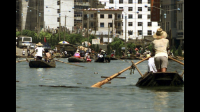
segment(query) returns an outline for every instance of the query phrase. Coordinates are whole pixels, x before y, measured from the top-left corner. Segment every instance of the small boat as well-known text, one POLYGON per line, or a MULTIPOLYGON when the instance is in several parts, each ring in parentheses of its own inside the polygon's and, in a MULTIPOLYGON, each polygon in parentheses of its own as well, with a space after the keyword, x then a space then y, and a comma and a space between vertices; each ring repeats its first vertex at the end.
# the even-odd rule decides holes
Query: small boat
POLYGON ((78 58, 73 56, 68 58, 68 62, 91 62, 93 60, 89 59, 87 60, 80 58, 78 58))
POLYGON ((29 67, 32 68, 55 68, 56 66, 55 60, 50 60, 50 62, 47 62, 43 60, 30 60, 29 63, 29 67))
POLYGON ((110 63, 110 58, 106 57, 104 58, 103 56, 102 58, 98 57, 95 61, 96 62, 109 63, 110 63))
POLYGON ((143 76, 142 78, 141 76, 136 84, 136 86, 180 86, 184 85, 184 82, 182 76, 181 76, 176 72, 159 72, 155 73, 151 72, 146 72, 143 76))

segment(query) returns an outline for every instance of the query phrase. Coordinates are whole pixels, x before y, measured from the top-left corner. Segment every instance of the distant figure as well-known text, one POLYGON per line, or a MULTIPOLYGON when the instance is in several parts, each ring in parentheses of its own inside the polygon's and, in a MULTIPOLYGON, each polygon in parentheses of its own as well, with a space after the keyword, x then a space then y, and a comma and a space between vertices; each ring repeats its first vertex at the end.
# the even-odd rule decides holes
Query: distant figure
POLYGON ((25 52, 23 48, 22 55, 25 56, 25 52))
POLYGON ((64 51, 64 55, 67 56, 67 51, 64 51))
POLYGON ((77 50, 74 55, 74 57, 80 58, 81 56, 80 57, 80 52, 81 51, 77 50))
POLYGON ((45 61, 48 62, 49 62, 50 58, 51 60, 51 55, 48 51, 48 49, 45 49, 45 61))
POLYGON ((42 60, 43 55, 42 55, 44 51, 44 48, 41 47, 44 45, 39 42, 37 45, 37 47, 34 52, 36 51, 35 57, 36 55, 36 60, 42 60))

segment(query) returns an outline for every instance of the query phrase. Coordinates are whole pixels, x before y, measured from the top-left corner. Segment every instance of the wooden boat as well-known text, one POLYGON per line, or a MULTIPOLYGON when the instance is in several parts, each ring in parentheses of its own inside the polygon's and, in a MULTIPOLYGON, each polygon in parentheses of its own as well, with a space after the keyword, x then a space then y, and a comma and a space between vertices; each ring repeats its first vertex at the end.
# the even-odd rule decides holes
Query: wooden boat
POLYGON ((29 67, 32 68, 55 68, 56 66, 55 60, 50 60, 50 62, 47 62, 43 60, 30 60, 29 63, 29 67))
POLYGON ((109 63, 110 63, 110 58, 106 57, 104 58, 103 56, 102 58, 98 58, 94 61, 96 62, 109 63))
POLYGON ((176 72, 159 72, 155 73, 151 72, 146 72, 143 76, 142 78, 141 76, 136 84, 136 86, 180 86, 184 85, 184 82, 182 77, 176 72))
POLYGON ((93 60, 87 61, 87 60, 75 57, 71 56, 73 57, 69 57, 68 60, 68 62, 91 62, 93 60))

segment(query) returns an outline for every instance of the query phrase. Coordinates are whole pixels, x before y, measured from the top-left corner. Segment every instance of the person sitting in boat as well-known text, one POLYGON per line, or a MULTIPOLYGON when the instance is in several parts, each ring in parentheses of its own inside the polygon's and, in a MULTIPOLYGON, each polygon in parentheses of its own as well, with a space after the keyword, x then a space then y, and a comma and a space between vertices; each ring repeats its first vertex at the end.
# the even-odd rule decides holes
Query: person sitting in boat
POLYGON ((80 58, 81 56, 80 57, 80 52, 81 51, 77 50, 74 55, 74 57, 80 58))
POLYGON ((67 51, 64 51, 64 55, 67 56, 67 51))
POLYGON ((48 62, 50 61, 51 57, 51 55, 48 51, 48 49, 45 49, 45 61, 48 62))
POLYGON ((85 57, 86 61, 91 61, 90 56, 90 52, 89 52, 85 54, 85 57))
POLYGON ((42 55, 44 51, 44 50, 43 46, 42 48, 43 44, 42 45, 40 41, 37 45, 36 43, 37 47, 35 50, 35 51, 32 52, 32 53, 36 52, 35 57, 36 55, 36 60, 42 60, 42 56, 44 55, 42 55))
POLYGON ((151 53, 151 56, 148 60, 148 72, 151 72, 156 73, 157 71, 154 60, 155 53, 151 53))

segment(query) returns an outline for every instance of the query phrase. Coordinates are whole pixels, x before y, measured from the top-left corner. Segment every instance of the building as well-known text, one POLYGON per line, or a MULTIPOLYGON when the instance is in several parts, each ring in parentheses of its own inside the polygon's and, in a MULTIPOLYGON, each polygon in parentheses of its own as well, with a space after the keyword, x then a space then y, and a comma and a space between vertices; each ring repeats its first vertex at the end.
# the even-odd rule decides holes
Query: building
POLYGON ((65 14, 66 16, 66 27, 70 30, 72 30, 72 26, 74 26, 74 11, 73 9, 74 5, 74 1, 72 0, 30 0, 17 0, 16 3, 16 28, 17 30, 21 30, 21 25, 23 30, 25 29, 35 31, 40 31, 43 29, 51 28, 55 29, 59 27, 59 22, 63 28, 65 25, 65 14), (22 15, 23 12, 23 17, 22 15), (61 13, 61 18, 60 16, 61 13))
POLYGON ((178 46, 183 44, 184 40, 184 0, 161 0, 161 9, 162 7, 163 11, 161 11, 161 25, 163 29, 167 32, 168 36, 167 38, 170 40, 170 45, 172 46, 174 45, 177 49, 178 47, 178 46), (163 15, 166 14, 166 17, 163 15))
POLYGON ((151 14, 151 7, 150 9, 151 4, 151 0, 99 0, 103 3, 106 3, 105 9, 106 8, 123 9, 122 16, 122 25, 123 33, 119 34, 119 32, 117 32, 119 35, 119 37, 125 39, 125 35, 126 33, 126 37, 129 38, 136 39, 137 36, 139 38, 137 39, 142 39, 142 31, 143 33, 143 37, 153 35, 154 31, 155 33, 158 27, 159 28, 158 22, 151 22, 151 18, 150 12, 151 14), (127 16, 127 21, 126 25, 127 27, 127 31, 125 34, 125 16, 127 16), (144 6, 146 5, 147 7, 144 6))
POLYGON ((95 36, 100 37, 101 34, 102 36, 107 38, 108 36, 108 31, 110 36, 110 37, 114 37, 112 35, 116 35, 115 31, 116 32, 120 34, 124 33, 122 32, 122 13, 123 9, 113 9, 95 8, 90 8, 87 10, 83 10, 83 20, 82 25, 83 29, 85 29, 87 36, 87 30, 89 27, 88 33, 90 34, 97 35, 95 36), (113 34, 112 33, 113 31, 113 34))

